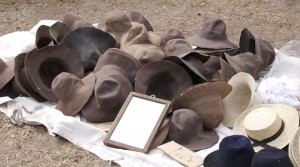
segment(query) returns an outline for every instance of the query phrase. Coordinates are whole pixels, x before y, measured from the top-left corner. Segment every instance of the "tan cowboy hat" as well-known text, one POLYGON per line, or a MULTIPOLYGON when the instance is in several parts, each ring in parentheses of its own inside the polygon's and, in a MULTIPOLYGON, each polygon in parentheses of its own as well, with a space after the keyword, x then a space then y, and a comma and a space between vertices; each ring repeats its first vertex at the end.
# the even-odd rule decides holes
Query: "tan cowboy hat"
POLYGON ((2 89, 14 76, 14 61, 12 61, 4 62, 1 58, 0 61, 0 79, 1 77, 0 84, 0 89, 2 89))
POLYGON ((289 156, 292 162, 295 167, 299 167, 300 165, 300 129, 299 127, 291 139, 290 143, 289 144, 288 150, 289 156))
POLYGON ((196 112, 202 119, 204 128, 207 129, 212 129, 216 127, 223 121, 224 115, 224 111, 222 103, 222 99, 228 95, 232 88, 227 82, 217 81, 219 82, 208 82, 200 84, 195 85, 184 90, 181 94, 176 97, 172 105, 173 110, 183 108, 187 108, 192 110, 196 112))
POLYGON ((234 124, 233 129, 233 133, 237 135, 243 135, 248 137, 251 141, 256 152, 266 147, 275 147, 281 149, 288 145, 289 141, 291 140, 292 136, 297 129, 299 125, 299 116, 298 112, 294 107, 282 104, 260 104, 251 107, 247 109, 239 116, 234 124))
POLYGON ((51 87, 53 91, 53 92, 58 99, 57 106, 56 104, 56 109, 60 110, 65 115, 69 116, 73 116, 77 114, 79 112, 89 99, 93 92, 95 84, 95 75, 93 72, 89 74, 82 79, 81 79, 74 75, 70 73, 63 72, 56 76, 53 81, 51 87))
POLYGON ((235 74, 228 82, 232 87, 232 91, 223 99, 224 115, 224 119, 222 123, 224 125, 228 127, 233 127, 233 125, 238 116, 249 107, 258 104, 262 103, 261 99, 258 94, 255 93, 255 81, 253 77, 249 74, 242 72, 235 74))
POLYGON ((27 59, 27 63, 25 67, 28 77, 31 83, 41 96, 52 102, 57 102, 57 97, 53 93, 51 87, 52 82, 54 78, 62 72, 68 72, 73 74, 80 78, 84 76, 83 66, 78 55, 70 49, 66 47, 59 45, 54 46, 48 46, 38 50, 33 54, 26 55, 25 60, 27 59))

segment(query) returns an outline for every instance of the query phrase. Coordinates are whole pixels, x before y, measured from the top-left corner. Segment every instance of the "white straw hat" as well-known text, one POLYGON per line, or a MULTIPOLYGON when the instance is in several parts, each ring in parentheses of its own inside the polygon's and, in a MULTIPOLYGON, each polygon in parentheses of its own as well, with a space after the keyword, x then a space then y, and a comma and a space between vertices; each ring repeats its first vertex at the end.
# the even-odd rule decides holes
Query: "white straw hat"
POLYGON ((255 81, 253 77, 249 74, 247 73, 241 72, 236 74, 227 82, 232 86, 232 91, 223 99, 224 115, 224 119, 222 123, 224 125, 231 128, 233 125, 238 116, 244 112, 247 108, 257 104, 263 103, 260 97, 256 92, 255 94, 255 81))
POLYGON ((298 129, 294 135, 293 136, 289 144, 289 149, 288 147, 289 155, 289 156, 292 162, 295 167, 300 166, 300 154, 299 150, 300 144, 300 128, 298 128, 298 129))
POLYGON ((260 104, 249 108, 244 111, 237 119, 233 127, 233 134, 238 135, 243 135, 248 137, 251 141, 253 145, 255 151, 258 151, 264 148, 269 146, 274 147, 281 149, 287 146, 292 136, 297 129, 299 125, 299 116, 298 112, 294 107, 282 104, 260 104))

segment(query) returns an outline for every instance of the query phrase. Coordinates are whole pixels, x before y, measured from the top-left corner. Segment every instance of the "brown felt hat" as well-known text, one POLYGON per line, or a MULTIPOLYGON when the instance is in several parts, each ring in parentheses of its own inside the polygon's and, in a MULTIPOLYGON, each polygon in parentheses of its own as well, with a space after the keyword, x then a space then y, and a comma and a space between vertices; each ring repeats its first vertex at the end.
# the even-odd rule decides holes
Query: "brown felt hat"
POLYGON ((56 109, 57 109, 63 112, 63 114, 69 116, 73 116, 77 114, 83 107, 87 102, 91 96, 93 92, 95 84, 95 75, 93 72, 89 74, 82 79, 81 79, 74 75, 70 73, 62 72, 54 78, 51 88, 52 88, 53 92, 58 99, 57 106, 56 104, 56 109))
POLYGON ((21 95, 26 95, 31 97, 37 101, 41 102, 46 101, 46 99, 40 95, 31 83, 26 68, 27 63, 28 55, 34 54, 37 50, 38 49, 35 49, 27 53, 20 54, 15 58, 15 62, 14 71, 15 76, 13 82, 13 87, 14 91, 21 95), (26 61, 25 63, 25 59, 26 57, 26 61))
POLYGON ((234 70, 236 73, 243 72, 247 73, 251 75, 252 75, 255 80, 258 80, 260 76, 259 75, 263 68, 263 60, 258 56, 257 56, 250 52, 245 52, 247 53, 243 53, 233 56, 231 56, 225 53, 224 53, 227 60, 227 61, 234 70))
POLYGON ((174 111, 170 121, 168 137, 169 140, 173 140, 179 144, 193 151, 197 151, 209 148, 216 144, 218 142, 219 138, 219 137, 216 132, 215 132, 211 130, 205 130, 204 131, 201 117, 194 111, 189 109, 183 108, 182 109, 178 109, 174 111))
POLYGON ((137 60, 143 65, 147 64, 148 63, 156 61, 161 60, 164 58, 165 58, 165 54, 163 50, 159 47, 151 44, 136 44, 134 45, 130 45, 122 49, 122 50, 126 52, 137 60))
POLYGON ((30 82, 40 95, 52 102, 57 102, 57 97, 53 93, 51 87, 52 82, 54 78, 62 72, 68 72, 80 78, 82 78, 84 75, 83 67, 79 57, 75 52, 68 48, 60 45, 54 46, 48 46, 38 50, 33 54, 26 55, 27 63, 25 67, 28 77, 30 82))
POLYGON ((121 36, 127 32, 131 27, 132 25, 131 21, 129 17, 126 13, 116 10, 110 12, 104 17, 103 21, 98 24, 98 28, 108 33, 114 37, 118 45, 120 42, 121 36))
POLYGON ((238 48, 239 47, 232 42, 228 40, 226 32, 226 25, 224 21, 220 19, 210 19, 203 23, 202 29, 199 35, 197 35, 186 40, 192 45, 201 48, 212 49, 217 50, 238 48))
POLYGON ((2 89, 14 76, 14 61, 12 61, 4 62, 0 57, 0 79, 1 77, 0 84, 0 89, 2 89))
POLYGON ((135 85, 135 91, 143 94, 150 95, 154 95, 156 97, 168 100, 172 100, 179 94, 184 90, 192 85, 192 81, 189 75, 185 70, 185 69, 178 65, 172 62, 168 61, 160 60, 162 61, 157 61, 144 65, 138 72, 136 76, 135 85))
POLYGON ((142 66, 139 62, 130 55, 123 51, 119 49, 115 48, 110 48, 99 58, 97 63, 94 69, 94 73, 95 72, 99 71, 106 66, 112 66, 118 70, 129 79, 129 80, 132 84, 133 85, 135 81, 135 77, 137 72, 142 66))
POLYGON ((228 62, 223 59, 224 58, 219 57, 220 64, 220 68, 212 77, 212 81, 221 81, 228 82, 236 73, 230 64, 228 64, 228 62))
POLYGON ((204 76, 210 81, 211 81, 213 77, 221 68, 220 56, 210 56, 207 62, 203 63, 204 71, 204 76))
POLYGON ((96 77, 96 81, 95 86, 93 93, 91 97, 86 104, 82 109, 81 112, 85 119, 90 122, 95 123, 109 122, 114 120, 122 106, 128 95, 133 89, 132 85, 126 76, 119 71, 113 68, 109 68, 112 66, 107 66, 98 71, 95 73, 96 77))
POLYGON ((170 28, 172 29, 168 29, 165 33, 161 35, 161 45, 160 45, 163 50, 165 46, 168 41, 172 39, 185 39, 185 37, 183 33, 178 29, 174 28, 170 28))
POLYGON ((217 81, 219 82, 209 82, 196 85, 192 86, 185 90, 179 95, 175 99, 172 106, 173 110, 183 108, 187 108, 192 110, 196 112, 202 119, 203 123, 203 127, 206 129, 212 129, 216 127, 223 121, 224 115, 224 110, 222 102, 222 99, 227 96, 230 92, 232 88, 227 82, 217 81))
POLYGON ((49 31, 50 27, 45 25, 42 25, 37 29, 36 34, 36 39, 35 43, 37 48, 41 48, 47 46, 52 42, 52 38, 49 31))
POLYGON ((69 33, 71 32, 71 29, 67 27, 67 25, 61 22, 57 22, 55 23, 50 27, 49 32, 52 38, 55 42, 59 44, 64 37, 69 33))
POLYGON ((95 28, 89 27, 82 27, 84 28, 79 28, 71 32, 65 36, 62 40, 60 44, 67 47, 71 48, 74 51, 79 54, 82 63, 84 67, 84 72, 88 72, 93 70, 99 58, 107 49, 112 48, 116 46, 116 42, 114 38, 112 36, 105 32, 95 28))
POLYGON ((250 52, 260 57, 263 61, 263 68, 267 67, 268 65, 272 64, 275 58, 275 53, 274 49, 269 42, 266 41, 255 37, 247 28, 244 28, 241 33, 240 38, 240 43, 239 41, 240 49, 239 47, 240 53, 243 53, 250 52))
POLYGON ((87 27, 94 27, 91 23, 84 21, 82 21, 79 17, 74 15, 70 13, 66 13, 62 21, 68 28, 72 31, 78 28, 87 27))
POLYGON ((135 11, 131 11, 129 14, 129 19, 130 17, 131 22, 136 22, 142 24, 146 27, 147 31, 153 31, 153 29, 151 25, 145 17, 140 13, 135 11))

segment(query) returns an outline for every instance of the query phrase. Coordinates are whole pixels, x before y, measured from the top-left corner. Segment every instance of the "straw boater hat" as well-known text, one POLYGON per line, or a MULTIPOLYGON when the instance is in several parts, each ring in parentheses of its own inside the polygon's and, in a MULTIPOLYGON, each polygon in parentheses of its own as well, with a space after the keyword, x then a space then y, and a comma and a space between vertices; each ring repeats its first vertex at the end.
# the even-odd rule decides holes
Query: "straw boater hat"
POLYGON ((223 121, 224 115, 224 111, 222 103, 222 99, 228 95, 232 88, 227 82, 223 82, 219 81, 220 82, 209 82, 196 85, 189 88, 185 90, 179 95, 175 99, 172 106, 173 110, 183 108, 187 108, 192 110, 196 112, 202 119, 203 123, 203 127, 206 129, 212 129, 216 127, 223 121))
POLYGON ((237 48, 239 47, 227 39, 226 29, 226 25, 223 20, 219 19, 212 19, 203 23, 203 26, 201 31, 200 34, 195 36, 188 39, 187 40, 191 45, 196 46, 200 48, 217 50, 222 49, 230 49, 237 48))
POLYGON ((115 48, 110 48, 99 58, 96 65, 94 69, 94 73, 95 72, 99 71, 106 66, 112 66, 116 69, 118 70, 129 79, 133 86, 134 85, 136 74, 138 71, 142 66, 141 64, 130 55, 123 51, 119 49, 115 48))
POLYGON ((295 167, 296 166, 300 166, 300 128, 298 128, 294 135, 293 135, 289 144, 289 146, 288 150, 289 156, 291 160, 295 167))
POLYGON ((45 25, 41 25, 37 30, 36 35, 36 39, 35 43, 37 48, 41 48, 47 46, 52 42, 52 38, 49 32, 50 27, 45 25))
POLYGON ((57 106, 56 104, 56 109, 62 111, 64 115, 70 116, 74 116, 75 115, 79 112, 89 99, 93 92, 95 84, 95 74, 92 72, 82 79, 79 78, 72 74, 64 72, 63 72, 56 76, 53 81, 51 87, 53 91, 53 92, 58 99, 57 106))
POLYGON ((290 106, 282 104, 260 104, 249 108, 244 111, 237 119, 233 127, 233 133, 240 135, 248 136, 250 140, 251 140, 256 151, 260 150, 264 147, 275 147, 281 149, 288 145, 289 141, 290 141, 292 136, 297 129, 299 125, 299 116, 298 111, 294 108, 290 106))
POLYGON ((48 46, 38 50, 33 54, 26 55, 25 59, 27 59, 27 63, 25 67, 30 82, 33 86, 38 92, 41 96, 52 102, 57 102, 57 97, 53 93, 51 87, 52 82, 54 78, 62 72, 67 72, 71 73, 80 78, 84 76, 83 66, 80 60, 78 55, 70 49, 66 47, 59 45, 54 46, 48 46))
POLYGON ((173 100, 175 96, 179 95, 182 91, 191 86, 192 86, 192 81, 188 73, 180 66, 174 63, 167 61, 162 60, 160 61, 156 61, 145 65, 140 69, 136 75, 135 84, 135 91, 144 94, 149 95, 154 95, 156 97, 168 100, 173 100))
POLYGON ((129 14, 129 19, 130 17, 131 22, 136 22, 142 24, 146 27, 147 31, 153 31, 153 29, 151 25, 145 17, 140 13, 135 11, 131 11, 129 14))
POLYGON ((95 28, 89 27, 82 27, 84 28, 79 28, 71 32, 65 36, 62 40, 60 44, 62 45, 70 48, 78 54, 84 67, 84 72, 88 72, 93 70, 99 58, 107 49, 112 48, 116 46, 116 42, 114 38, 110 35, 107 33, 95 28))
POLYGON ((253 77, 249 74, 242 72, 240 72, 233 76, 228 82, 232 87, 232 91, 223 99, 224 115, 224 119, 222 123, 224 125, 228 127, 233 127, 233 125, 238 116, 244 112, 248 107, 261 103, 261 99, 260 99, 258 94, 255 93, 255 81, 253 77))
POLYGON ((203 127, 202 121, 200 116, 192 110, 183 108, 174 111, 169 124, 170 126, 169 132, 168 135, 168 140, 173 140, 183 146, 193 151, 197 151, 209 148, 216 144, 218 141, 219 137, 216 132, 215 132, 211 130, 204 130, 203 127))
POLYGON ((14 61, 12 61, 4 62, 1 58, 0 61, 0 79, 1 77, 0 84, 0 89, 2 89, 14 76, 14 61))
POLYGON ((122 106, 128 95, 133 89, 132 85, 128 79, 123 73, 116 69, 109 66, 107 66, 98 71, 95 73, 96 77, 96 81, 95 86, 93 93, 91 97, 86 104, 82 109, 81 112, 85 119, 90 122, 95 123, 109 122, 114 120, 122 106))

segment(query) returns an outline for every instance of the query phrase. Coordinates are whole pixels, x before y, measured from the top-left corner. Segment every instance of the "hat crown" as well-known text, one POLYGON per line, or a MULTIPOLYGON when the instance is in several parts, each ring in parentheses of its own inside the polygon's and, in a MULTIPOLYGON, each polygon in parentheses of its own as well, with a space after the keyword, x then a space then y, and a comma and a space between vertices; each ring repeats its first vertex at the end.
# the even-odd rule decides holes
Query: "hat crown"
POLYGON ((174 29, 170 29, 165 33, 161 36, 161 46, 163 46, 164 47, 169 40, 174 39, 184 39, 185 37, 183 33, 178 29, 172 28, 174 29))
POLYGON ((201 36, 208 39, 225 39, 227 38, 226 29, 226 25, 224 21, 219 19, 213 19, 208 21, 203 24, 202 32, 200 33, 200 37, 201 36))
POLYGON ((255 109, 249 113, 248 113, 243 122, 243 124, 248 136, 256 140, 261 141, 270 137, 271 137, 278 132, 281 127, 282 123, 282 119, 278 116, 277 112, 271 109, 264 107, 261 108, 259 108, 255 109))
POLYGON ((120 11, 112 11, 105 16, 104 21, 105 26, 104 27, 104 31, 106 31, 110 33, 123 33, 128 30, 132 26, 131 21, 129 17, 129 16, 124 13, 120 11))
POLYGON ((172 39, 168 41, 165 46, 164 50, 166 54, 166 56, 180 56, 182 54, 189 52, 194 51, 192 47, 186 40, 182 39, 172 39))
POLYGON ((254 155, 252 160, 251 167, 293 167, 293 165, 287 153, 280 149, 274 148, 267 148, 258 152, 254 155))

